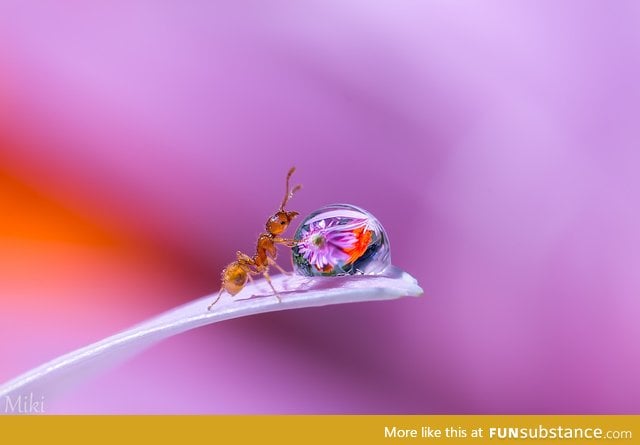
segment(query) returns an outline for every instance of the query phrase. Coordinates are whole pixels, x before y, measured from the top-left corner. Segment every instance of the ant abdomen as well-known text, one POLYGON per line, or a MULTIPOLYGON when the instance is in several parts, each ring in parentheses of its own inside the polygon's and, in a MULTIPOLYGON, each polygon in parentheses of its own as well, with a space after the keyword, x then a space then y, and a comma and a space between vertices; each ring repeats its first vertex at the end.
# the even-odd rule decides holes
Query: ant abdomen
POLYGON ((244 265, 236 263, 232 263, 226 268, 224 270, 222 274, 222 282, 224 290, 233 296, 240 292, 245 286, 248 279, 248 271, 244 265))

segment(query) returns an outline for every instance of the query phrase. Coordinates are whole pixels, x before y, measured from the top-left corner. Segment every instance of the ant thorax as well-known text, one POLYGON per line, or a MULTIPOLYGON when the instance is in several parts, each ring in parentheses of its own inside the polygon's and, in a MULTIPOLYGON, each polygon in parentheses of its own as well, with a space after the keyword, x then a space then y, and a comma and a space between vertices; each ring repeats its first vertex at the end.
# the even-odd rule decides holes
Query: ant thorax
POLYGON ((257 243, 256 252, 254 259, 257 268, 267 267, 268 263, 268 256, 275 259, 277 255, 277 251, 276 246, 273 239, 273 235, 265 233, 259 236, 257 243))

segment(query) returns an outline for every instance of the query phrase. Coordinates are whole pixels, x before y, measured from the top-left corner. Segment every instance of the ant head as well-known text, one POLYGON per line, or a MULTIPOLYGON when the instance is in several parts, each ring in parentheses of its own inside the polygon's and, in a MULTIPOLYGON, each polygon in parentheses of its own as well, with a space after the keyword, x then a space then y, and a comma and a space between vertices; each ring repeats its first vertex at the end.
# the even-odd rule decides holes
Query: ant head
POLYGON ((279 235, 285 231, 290 223, 299 213, 294 211, 286 211, 284 208, 289 200, 301 187, 301 185, 297 185, 292 190, 289 183, 291 177, 295 170, 293 166, 288 172, 286 179, 286 189, 284 198, 278 211, 267 221, 266 228, 269 233, 273 235, 279 235))
POLYGON ((287 228, 290 223, 298 214, 298 212, 292 211, 286 211, 280 210, 271 217, 269 219, 266 223, 266 229, 270 234, 274 235, 278 235, 284 232, 287 228))

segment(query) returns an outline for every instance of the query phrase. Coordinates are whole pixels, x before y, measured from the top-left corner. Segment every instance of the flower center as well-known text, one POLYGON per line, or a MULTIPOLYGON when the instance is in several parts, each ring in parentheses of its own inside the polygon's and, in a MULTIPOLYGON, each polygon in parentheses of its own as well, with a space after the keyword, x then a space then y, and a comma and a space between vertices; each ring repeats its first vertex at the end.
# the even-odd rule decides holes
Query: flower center
POLYGON ((318 234, 313 236, 311 241, 313 245, 319 248, 322 248, 325 244, 325 238, 321 235, 318 234))

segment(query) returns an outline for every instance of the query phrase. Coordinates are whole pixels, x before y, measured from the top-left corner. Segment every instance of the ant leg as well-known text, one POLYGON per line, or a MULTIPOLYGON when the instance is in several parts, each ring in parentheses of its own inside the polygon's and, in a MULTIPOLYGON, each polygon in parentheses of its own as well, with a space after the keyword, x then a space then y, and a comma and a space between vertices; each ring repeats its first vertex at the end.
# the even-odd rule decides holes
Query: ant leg
POLYGON ((211 311, 211 309, 219 300, 223 291, 224 291, 224 287, 221 287, 221 288, 215 300, 208 306, 207 310, 210 311, 211 311))
POLYGON ((296 246, 297 242, 295 239, 284 238, 280 237, 274 237, 273 241, 278 244, 282 244, 288 247, 292 247, 296 246))
POLYGON ((269 265, 273 266, 281 272, 283 274, 289 276, 293 274, 290 272, 285 270, 275 262, 276 261, 269 257, 268 256, 268 261, 269 265))
POLYGON ((267 271, 264 271, 263 274, 267 282, 272 289, 274 293, 274 294, 280 303, 282 302, 282 301, 277 291, 273 285, 270 277, 267 271))
POLYGON ((252 258, 242 252, 238 251, 236 253, 237 260, 241 262, 244 262, 250 265, 253 265, 254 262, 252 258))

